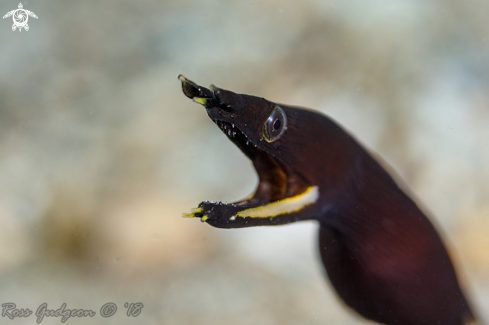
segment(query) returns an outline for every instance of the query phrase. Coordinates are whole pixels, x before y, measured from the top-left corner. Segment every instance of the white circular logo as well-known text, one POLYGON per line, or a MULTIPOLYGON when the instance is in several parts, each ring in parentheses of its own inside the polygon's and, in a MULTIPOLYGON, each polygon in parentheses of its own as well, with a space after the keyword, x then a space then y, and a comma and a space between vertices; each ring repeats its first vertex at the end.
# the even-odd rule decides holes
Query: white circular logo
POLYGON ((12 30, 14 31, 18 28, 20 33, 23 27, 27 32, 29 29, 29 25, 27 24, 29 16, 30 16, 37 19, 38 17, 32 12, 28 10, 23 9, 23 4, 19 2, 18 9, 13 10, 4 15, 3 18, 4 19, 11 16, 13 17, 13 21, 12 30))

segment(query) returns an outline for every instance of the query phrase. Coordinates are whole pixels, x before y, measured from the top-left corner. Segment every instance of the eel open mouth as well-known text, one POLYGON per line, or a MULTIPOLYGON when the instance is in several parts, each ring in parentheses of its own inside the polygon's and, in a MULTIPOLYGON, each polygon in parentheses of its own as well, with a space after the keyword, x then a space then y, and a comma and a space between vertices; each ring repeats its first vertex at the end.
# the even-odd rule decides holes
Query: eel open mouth
MULTIPOLYGON (((299 174, 290 168, 275 155, 268 152, 274 147, 262 138, 263 121, 259 121, 247 119, 243 116, 243 105, 241 96, 211 85, 211 90, 200 86, 180 75, 179 78, 182 83, 182 89, 185 95, 205 107, 210 118, 233 143, 251 160, 258 175, 259 183, 254 193, 239 201, 227 204, 204 201, 190 213, 183 214, 184 217, 199 217, 203 221, 217 227, 231 228, 247 226, 249 222, 248 218, 257 219, 269 219, 284 215, 290 215, 315 202, 319 195, 317 186, 312 186, 299 174)), ((277 224, 286 222, 277 220, 277 224)))

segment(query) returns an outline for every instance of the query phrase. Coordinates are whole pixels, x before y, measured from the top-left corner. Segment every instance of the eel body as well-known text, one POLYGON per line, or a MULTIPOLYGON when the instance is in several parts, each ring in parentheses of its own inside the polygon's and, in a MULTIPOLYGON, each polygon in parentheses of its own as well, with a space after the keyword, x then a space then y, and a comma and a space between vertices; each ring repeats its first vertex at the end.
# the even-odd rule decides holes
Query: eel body
POLYGON ((383 324, 418 325, 442 324, 447 325, 475 324, 475 319, 461 289, 453 266, 446 249, 433 225, 412 199, 404 193, 389 174, 357 141, 332 120, 324 115, 314 111, 275 103, 254 96, 239 94, 212 86, 207 89, 179 75, 184 94, 205 107, 209 117, 252 162, 259 178, 259 183, 254 193, 246 199, 229 204, 204 202, 184 216, 198 218, 212 226, 220 228, 234 228, 282 224, 313 219, 319 221, 319 251, 328 277, 340 297, 347 305, 366 318, 383 324))

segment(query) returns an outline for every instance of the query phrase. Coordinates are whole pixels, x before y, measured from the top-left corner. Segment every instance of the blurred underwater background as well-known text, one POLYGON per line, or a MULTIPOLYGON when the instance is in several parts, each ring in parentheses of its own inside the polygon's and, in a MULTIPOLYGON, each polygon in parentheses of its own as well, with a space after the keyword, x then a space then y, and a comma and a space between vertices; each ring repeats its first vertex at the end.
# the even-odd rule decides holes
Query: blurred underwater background
MULTIPOLYGON (((239 200, 253 191, 258 179, 250 162, 208 118, 204 109, 184 96, 177 75, 181 73, 202 86, 211 84, 237 92, 266 98, 271 101, 316 109, 330 116, 391 167, 444 236, 464 288, 478 314, 489 321, 489 2, 481 0, 455 1, 315 0, 227 1, 221 0, 67 1, 28 0, 21 3, 39 17, 29 19, 30 31, 12 32, 12 18, 0 20, 0 304, 11 302, 34 311, 43 303, 56 310, 65 302, 70 309, 92 309, 98 313, 94 318, 69 318, 70 324, 262 324, 371 324, 353 313, 341 303, 325 278, 316 247, 318 227, 313 221, 277 227, 217 230, 196 220, 180 218, 204 200, 225 201, 239 200), (111 301, 120 308, 114 316, 105 319, 98 314, 101 306, 111 301), (126 316, 125 302, 145 304, 137 318, 126 316)), ((18 2, 7 0, 0 4, 1 13, 17 8, 18 2)), ((15 324, 34 324, 35 316, 16 319, 15 324)), ((42 324, 59 324, 60 318, 45 318, 42 324)))

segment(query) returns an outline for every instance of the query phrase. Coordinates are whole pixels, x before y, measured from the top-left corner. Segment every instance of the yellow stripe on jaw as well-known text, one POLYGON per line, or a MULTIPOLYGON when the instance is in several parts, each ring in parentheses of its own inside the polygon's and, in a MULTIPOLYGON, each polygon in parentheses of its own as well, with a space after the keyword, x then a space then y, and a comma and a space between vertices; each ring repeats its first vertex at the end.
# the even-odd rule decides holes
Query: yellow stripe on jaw
POLYGON ((207 99, 206 98, 194 97, 193 96, 193 101, 202 105, 206 105, 207 101, 207 99))
POLYGON ((302 209, 308 205, 315 203, 319 197, 319 191, 317 186, 311 186, 303 193, 298 195, 261 206, 247 209, 240 211, 236 214, 237 217, 266 218, 275 217, 279 215, 291 213, 296 212, 302 209))

